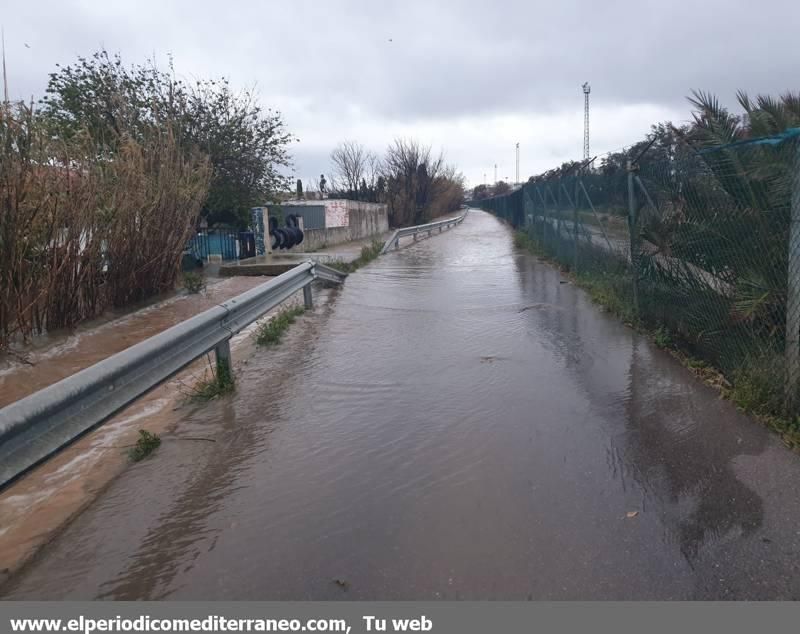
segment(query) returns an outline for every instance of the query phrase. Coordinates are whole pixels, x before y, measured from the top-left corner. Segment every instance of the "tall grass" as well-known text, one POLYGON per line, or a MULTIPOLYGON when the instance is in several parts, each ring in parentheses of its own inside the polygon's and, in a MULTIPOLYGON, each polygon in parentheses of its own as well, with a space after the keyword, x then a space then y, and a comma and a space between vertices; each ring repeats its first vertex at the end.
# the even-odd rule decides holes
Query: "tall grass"
POLYGON ((181 253, 208 190, 210 173, 207 158, 182 146, 172 133, 170 122, 155 124, 133 136, 121 131, 116 151, 110 155, 85 133, 66 140, 53 135, 47 124, 32 108, 21 104, 0 106, 0 349, 38 333, 74 325, 111 307, 123 306, 172 288, 179 273, 181 253))

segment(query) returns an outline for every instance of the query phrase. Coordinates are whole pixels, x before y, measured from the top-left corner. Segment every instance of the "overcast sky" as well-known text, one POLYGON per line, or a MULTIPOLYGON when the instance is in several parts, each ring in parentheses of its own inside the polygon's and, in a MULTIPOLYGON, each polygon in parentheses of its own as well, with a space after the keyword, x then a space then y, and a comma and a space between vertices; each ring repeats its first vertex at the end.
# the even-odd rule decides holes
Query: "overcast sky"
POLYGON ((583 115, 582 82, 591 81, 591 154, 617 149, 640 139, 655 121, 688 121, 691 112, 685 97, 695 88, 713 92, 732 107, 736 90, 774 93, 800 89, 800 1, 774 0, 766 4, 747 0, 575 1, 480 2, 291 0, 274 1, 64 0, 57 2, 0 0, 0 22, 4 26, 10 94, 28 99, 40 96, 55 63, 66 64, 101 47, 121 53, 126 62, 173 56, 177 73, 187 78, 227 75, 235 87, 256 86, 264 105, 281 111, 289 128, 301 141, 293 145, 294 175, 308 180, 330 169, 329 153, 338 141, 351 138, 379 152, 396 136, 412 136, 443 151, 474 185, 493 178, 495 162, 498 177, 514 179, 515 143, 521 143, 521 176, 526 177, 582 155, 583 115))

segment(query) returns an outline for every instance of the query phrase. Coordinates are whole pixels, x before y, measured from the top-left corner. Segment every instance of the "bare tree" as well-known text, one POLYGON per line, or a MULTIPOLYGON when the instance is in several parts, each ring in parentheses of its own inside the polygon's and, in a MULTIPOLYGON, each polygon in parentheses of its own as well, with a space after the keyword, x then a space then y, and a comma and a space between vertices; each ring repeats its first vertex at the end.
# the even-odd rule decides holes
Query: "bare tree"
POLYGON ((375 169, 377 158, 362 145, 353 141, 343 141, 331 152, 331 160, 333 164, 333 173, 332 180, 350 196, 358 197, 362 182, 368 178, 372 180, 375 169))
POLYGON ((437 157, 433 155, 430 146, 425 146, 412 139, 397 139, 388 147, 383 164, 383 174, 387 183, 387 201, 389 205, 390 219, 393 225, 398 226, 422 222, 430 218, 431 204, 436 195, 437 183, 444 167, 444 159, 441 153, 437 157))
POLYGON ((388 203, 390 223, 394 226, 404 226, 421 223, 458 208, 464 197, 464 178, 453 166, 446 165, 442 153, 434 154, 431 148, 413 139, 400 138, 393 141, 382 160, 356 142, 348 141, 339 144, 330 155, 334 168, 330 178, 331 196, 345 196, 366 201, 388 203))

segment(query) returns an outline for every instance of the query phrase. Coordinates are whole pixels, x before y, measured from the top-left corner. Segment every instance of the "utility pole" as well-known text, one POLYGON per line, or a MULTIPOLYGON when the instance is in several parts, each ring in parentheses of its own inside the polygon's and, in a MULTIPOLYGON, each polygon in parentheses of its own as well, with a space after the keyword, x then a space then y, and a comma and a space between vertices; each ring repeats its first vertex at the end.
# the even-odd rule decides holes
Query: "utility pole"
POLYGON ((589 160, 590 148, 589 123, 589 104, 590 86, 588 82, 585 82, 582 86, 585 99, 584 118, 584 132, 583 157, 584 161, 589 160))
POLYGON ((494 183, 497 183, 497 165, 495 162, 494 167, 494 183))
POLYGON ((7 77, 6 66, 5 49, 4 40, 4 30, 0 27, 0 43, 2 47, 2 71, 3 75, 4 97, 4 105, 8 106, 9 102, 8 91, 7 77))
POLYGON ((515 184, 518 184, 520 181, 520 144, 518 141, 516 144, 516 177, 515 184))

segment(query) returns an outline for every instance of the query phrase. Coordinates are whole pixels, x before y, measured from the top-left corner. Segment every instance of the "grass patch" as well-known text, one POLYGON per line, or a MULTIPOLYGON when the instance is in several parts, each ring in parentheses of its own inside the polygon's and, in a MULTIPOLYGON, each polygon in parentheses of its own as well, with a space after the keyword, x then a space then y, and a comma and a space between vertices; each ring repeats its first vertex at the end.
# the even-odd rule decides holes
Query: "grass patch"
POLYGON ((277 345, 281 340, 283 335, 294 322, 298 316, 302 315, 305 310, 304 306, 297 306, 295 307, 282 309, 280 312, 267 322, 261 325, 256 333, 256 344, 264 346, 277 345))
POLYGON ((660 348, 671 348, 674 344, 672 337, 668 329, 662 325, 657 328, 653 333, 653 342, 660 348))
POLYGON ((139 462, 151 454, 160 446, 161 440, 159 436, 145 430, 139 430, 139 436, 134 447, 128 451, 129 459, 134 462, 139 462))
POLYGON ((696 370, 703 370, 707 368, 708 364, 704 360, 692 357, 687 357, 685 361, 685 365, 691 369, 696 370))
POLYGON ((360 256, 355 260, 351 262, 347 262, 340 260, 335 260, 330 262, 326 262, 327 265, 340 271, 349 274, 362 267, 378 257, 383 247, 383 242, 377 240, 373 240, 370 245, 362 247, 360 256))
POLYGON ((627 281, 618 276, 606 275, 579 274, 573 277, 577 284, 586 290, 594 302, 621 319, 625 323, 638 328, 640 324, 633 303, 624 289, 627 281))
POLYGON ((773 356, 764 356, 757 359, 747 359, 735 371, 733 375, 733 383, 729 396, 743 410, 769 415, 781 415, 783 411, 784 393, 784 366, 783 359, 773 356))
POLYGON ((539 256, 546 257, 545 253, 540 247, 537 241, 533 239, 524 231, 516 231, 513 235, 514 246, 520 249, 525 250, 535 255, 539 256))
POLYGON ((191 390, 189 396, 192 400, 199 401, 208 401, 231 393, 235 391, 235 383, 230 366, 227 362, 218 362, 215 369, 212 369, 209 377, 207 373, 191 390))
POLYGON ((202 291, 206 289, 206 284, 204 276, 199 273, 190 271, 183 273, 183 286, 189 293, 194 294, 200 293, 202 291))

